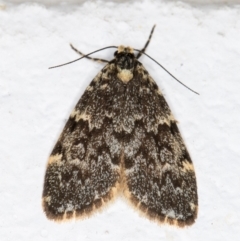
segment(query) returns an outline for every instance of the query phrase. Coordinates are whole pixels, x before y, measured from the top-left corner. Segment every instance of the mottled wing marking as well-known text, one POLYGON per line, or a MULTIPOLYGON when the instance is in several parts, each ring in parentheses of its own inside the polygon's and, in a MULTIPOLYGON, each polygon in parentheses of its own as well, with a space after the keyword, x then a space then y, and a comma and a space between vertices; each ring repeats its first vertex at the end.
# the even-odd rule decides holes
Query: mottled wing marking
POLYGON ((112 92, 115 87, 110 82, 112 79, 112 65, 107 64, 103 69, 95 78, 86 90, 73 111, 58 141, 53 150, 48 162, 45 178, 43 196, 43 208, 48 218, 60 221, 66 219, 85 216, 91 214, 93 210, 101 207, 105 203, 114 197, 119 185, 120 168, 121 146, 118 136, 114 135, 113 129, 120 126, 114 122, 114 118, 118 115, 117 98, 113 99, 112 92))
POLYGON ((82 217, 90 214, 113 198, 120 189, 124 189, 124 193, 131 203, 152 219, 180 226, 191 225, 197 216, 198 205, 196 179, 192 162, 178 130, 176 123, 166 102, 156 84, 139 61, 129 55, 132 49, 121 47, 117 50, 119 55, 103 68, 87 88, 71 115, 49 159, 45 179, 43 195, 43 207, 48 218, 56 220, 68 219, 74 217, 82 217), (122 56, 121 51, 127 51, 122 56))
POLYGON ((167 104, 156 84, 141 64, 138 63, 134 77, 128 89, 128 94, 125 109, 130 111, 124 114, 128 116, 127 121, 132 123, 131 134, 126 135, 124 142, 124 178, 126 183, 125 194, 130 201, 150 218, 156 220, 180 226, 189 225, 193 223, 197 215, 198 205, 196 179, 192 162, 187 150, 181 137, 175 121, 167 104), (132 114, 131 106, 134 106, 135 113, 132 114))

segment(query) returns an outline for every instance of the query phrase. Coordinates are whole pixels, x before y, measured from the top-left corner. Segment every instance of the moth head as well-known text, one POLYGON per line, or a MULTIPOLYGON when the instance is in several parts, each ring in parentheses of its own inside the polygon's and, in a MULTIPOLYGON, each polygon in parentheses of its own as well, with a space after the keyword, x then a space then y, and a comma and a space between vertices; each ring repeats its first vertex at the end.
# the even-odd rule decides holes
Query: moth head
POLYGON ((116 51, 114 55, 115 57, 115 62, 117 69, 118 73, 117 75, 119 79, 126 83, 132 79, 133 77, 133 73, 135 61, 136 59, 132 48, 123 46, 119 46, 117 51, 116 51))

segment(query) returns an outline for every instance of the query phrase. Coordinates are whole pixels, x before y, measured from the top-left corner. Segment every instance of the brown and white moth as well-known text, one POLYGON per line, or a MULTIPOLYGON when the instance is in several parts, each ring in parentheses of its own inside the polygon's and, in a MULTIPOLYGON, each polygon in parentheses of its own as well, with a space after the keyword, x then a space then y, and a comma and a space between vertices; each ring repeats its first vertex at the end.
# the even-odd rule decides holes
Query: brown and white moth
MULTIPOLYGON (((175 120, 158 86, 138 59, 144 52, 151 38, 154 26, 149 38, 143 49, 136 56, 133 49, 129 47, 119 46, 112 61, 101 60, 108 63, 92 81, 77 104, 65 126, 63 131, 49 158, 45 177, 42 204, 48 218, 57 221, 88 216, 115 198, 121 192, 135 207, 151 219, 179 226, 191 225, 197 217, 198 205, 196 178, 192 161, 181 137, 175 120)), ((77 52, 83 55, 82 53, 73 48, 77 52)))

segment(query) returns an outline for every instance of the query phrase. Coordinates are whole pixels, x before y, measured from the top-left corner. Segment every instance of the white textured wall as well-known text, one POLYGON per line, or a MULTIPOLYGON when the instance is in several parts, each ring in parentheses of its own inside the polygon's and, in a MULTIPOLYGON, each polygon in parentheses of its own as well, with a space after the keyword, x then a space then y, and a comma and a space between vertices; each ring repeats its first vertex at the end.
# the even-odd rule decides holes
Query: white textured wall
MULTIPOLYGON (((16 1, 0 1, 0 163, 0 240, 36 241, 41 240, 103 240, 139 240, 167 240, 172 241, 187 240, 238 240, 240 221, 240 113, 240 16, 240 1, 167 1, 150 0, 140 1, 67 1, 62 4, 58 1, 40 1, 33 3, 16 1), (103 65, 86 60, 53 70, 47 70, 49 66, 60 64, 79 57, 68 47, 70 42, 85 53, 110 45, 118 45, 122 44, 140 48, 144 45, 153 24, 158 24, 147 52, 184 83, 200 93, 199 97, 180 85, 150 59, 142 56, 141 61, 161 88, 176 118, 193 160, 197 176, 199 199, 199 214, 196 223, 189 228, 181 229, 166 225, 161 226, 142 217, 120 199, 102 212, 95 215, 90 219, 62 224, 57 224, 47 220, 41 208, 41 195, 46 163, 49 155, 71 111, 87 86, 103 65)), ((112 59, 113 50, 107 50, 95 55, 103 58, 112 59)))

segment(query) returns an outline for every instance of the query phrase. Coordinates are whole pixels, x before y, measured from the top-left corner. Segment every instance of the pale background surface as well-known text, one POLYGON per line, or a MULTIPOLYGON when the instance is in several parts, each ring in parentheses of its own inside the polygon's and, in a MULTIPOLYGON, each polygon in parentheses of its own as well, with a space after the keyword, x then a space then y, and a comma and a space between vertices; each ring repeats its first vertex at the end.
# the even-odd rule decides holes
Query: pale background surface
MULTIPOLYGON (((184 241, 193 240, 238 240, 240 223, 240 104, 240 8, 239 1, 200 1, 159 1, 155 0, 135 1, 71 1, 62 5, 58 0, 33 2, 15 1, 0 1, 0 125, 1 129, 0 140, 1 147, 0 172, 0 240, 36 241, 41 240, 97 240, 101 241, 114 240, 152 240, 184 241), (140 59, 160 87, 179 123, 179 127, 193 160, 196 169, 199 197, 199 214, 196 223, 189 228, 181 229, 166 225, 161 226, 142 217, 130 207, 120 198, 108 208, 88 219, 59 224, 47 220, 41 208, 41 198, 43 181, 47 159, 69 115, 88 84, 104 65, 85 60, 55 70, 48 70, 49 66, 65 63, 79 56, 68 47, 70 42, 85 53, 107 46, 124 44, 140 49, 145 43, 153 24, 157 26, 147 53, 158 61, 185 84, 199 92, 200 96, 195 95, 179 84, 146 56, 140 59)), ((106 50, 94 56, 112 59, 114 50, 106 50)))

